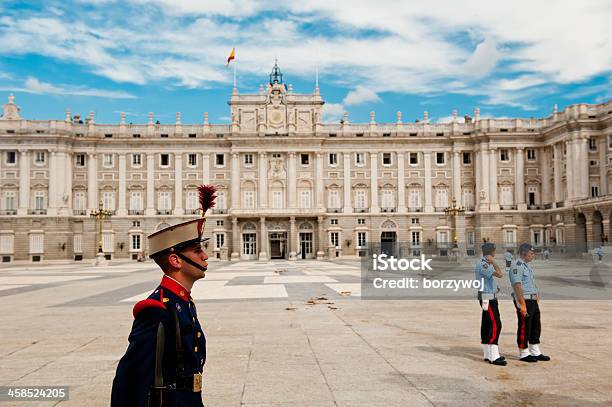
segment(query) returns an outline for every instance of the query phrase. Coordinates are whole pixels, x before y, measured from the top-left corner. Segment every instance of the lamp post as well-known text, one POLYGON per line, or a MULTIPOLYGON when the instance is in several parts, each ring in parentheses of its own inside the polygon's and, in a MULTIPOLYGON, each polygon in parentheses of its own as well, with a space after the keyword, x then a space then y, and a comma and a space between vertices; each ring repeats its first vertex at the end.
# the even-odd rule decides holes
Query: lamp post
POLYGON ((457 202, 455 197, 452 201, 452 206, 445 208, 444 212, 451 217, 451 227, 453 242, 453 250, 458 249, 457 234, 457 229, 456 220, 458 215, 465 212, 465 208, 461 206, 462 207, 457 207, 457 202))
POLYGON ((98 248, 96 256, 96 265, 104 258, 104 254, 102 248, 103 248, 102 233, 102 220, 109 218, 113 215, 113 211, 105 210, 103 207, 103 203, 101 200, 99 203, 98 210, 91 211, 90 216, 96 220, 98 224, 99 232, 98 248))

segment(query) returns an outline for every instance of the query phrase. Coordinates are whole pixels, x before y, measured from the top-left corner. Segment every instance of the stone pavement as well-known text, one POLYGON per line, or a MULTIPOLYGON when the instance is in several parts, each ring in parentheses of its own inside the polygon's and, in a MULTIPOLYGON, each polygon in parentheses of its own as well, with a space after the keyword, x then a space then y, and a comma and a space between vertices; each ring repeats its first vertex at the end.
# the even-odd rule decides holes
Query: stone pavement
MULTIPOLYGON (((206 279, 196 283, 193 293, 208 342, 208 358, 205 367, 204 399, 207 406, 602 406, 612 405, 612 373, 609 350, 612 344, 612 300, 543 300, 541 304, 543 326, 542 349, 554 359, 549 363, 524 364, 518 361, 515 342, 516 317, 510 300, 502 300, 500 306, 504 325, 499 346, 510 362, 506 368, 483 363, 479 339, 480 310, 474 300, 361 300, 358 261, 317 262, 212 262, 206 279)), ((126 349, 133 304, 155 288, 161 275, 153 263, 126 263, 97 268, 86 265, 11 266, 0 269, 0 306, 3 310, 0 334, 0 385, 70 385, 70 400, 60 402, 7 402, 0 405, 31 406, 108 406, 115 365, 126 349)), ((536 262, 538 273, 551 279, 569 261, 536 262)), ((612 290, 609 284, 597 287, 599 292, 612 290)), ((583 281, 579 288, 590 289, 583 281)))

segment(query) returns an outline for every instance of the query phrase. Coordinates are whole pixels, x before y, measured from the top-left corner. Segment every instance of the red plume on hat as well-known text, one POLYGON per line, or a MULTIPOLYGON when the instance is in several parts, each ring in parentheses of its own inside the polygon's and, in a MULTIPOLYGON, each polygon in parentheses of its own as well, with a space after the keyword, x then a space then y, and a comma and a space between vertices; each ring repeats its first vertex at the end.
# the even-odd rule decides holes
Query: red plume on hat
POLYGON ((202 212, 202 217, 204 217, 207 210, 215 206, 215 200, 217 196, 216 194, 217 190, 214 185, 205 185, 203 184, 198 187, 199 194, 200 208, 202 212))

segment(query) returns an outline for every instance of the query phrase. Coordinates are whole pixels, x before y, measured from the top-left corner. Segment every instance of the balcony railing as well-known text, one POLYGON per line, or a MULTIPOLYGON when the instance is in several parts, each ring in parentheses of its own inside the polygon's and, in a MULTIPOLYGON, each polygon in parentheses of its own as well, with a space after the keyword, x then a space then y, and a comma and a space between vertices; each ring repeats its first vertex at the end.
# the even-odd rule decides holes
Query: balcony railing
POLYGON ((141 209, 136 209, 138 210, 133 209, 129 209, 131 210, 128 210, 128 215, 143 215, 144 213, 145 212, 141 209))
POLYGON ((158 209, 157 211, 157 215, 171 215, 173 212, 173 210, 171 209, 162 210, 158 209))
POLYGON ((394 207, 382 207, 381 210, 381 212, 396 212, 396 208, 394 207))
POLYGON ((199 209, 186 209, 185 212, 185 214, 189 215, 193 215, 198 214, 202 211, 199 209))
POLYGON ((327 208, 327 213, 341 213, 342 211, 342 209, 340 208, 327 208))
POLYGON ((29 215, 45 215, 47 214, 47 210, 45 209, 29 209, 28 212, 29 215))
POLYGON ((220 209, 216 208, 218 209, 213 209, 212 212, 214 214, 227 214, 227 209, 220 209))
POLYGON ((87 215, 87 211, 85 210, 78 210, 74 209, 73 211, 73 215, 76 216, 85 216, 87 215))
POLYGON ((369 208, 355 208, 354 212, 357 213, 367 213, 369 212, 369 208))
POLYGON ((17 210, 15 209, 6 209, 4 210, 0 210, 0 215, 15 215, 17 214, 17 210))
POLYGON ((500 209, 503 210, 516 210, 517 208, 517 206, 515 205, 500 205, 500 209))
POLYGON ((527 209, 530 210, 539 210, 543 209, 543 205, 528 205, 527 209))
POLYGON ((422 212, 423 210, 423 208, 419 206, 420 207, 408 207, 408 211, 411 212, 422 212))
POLYGON ((434 211, 437 212, 445 212, 443 211, 447 208, 445 207, 434 207, 434 211))

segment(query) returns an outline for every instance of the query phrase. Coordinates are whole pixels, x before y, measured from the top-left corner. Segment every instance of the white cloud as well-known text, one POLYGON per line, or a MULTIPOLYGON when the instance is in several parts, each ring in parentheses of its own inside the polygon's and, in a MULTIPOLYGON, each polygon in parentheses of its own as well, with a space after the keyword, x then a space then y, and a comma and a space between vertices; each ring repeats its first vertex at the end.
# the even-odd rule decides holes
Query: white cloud
POLYGON ((47 94, 66 95, 83 96, 98 97, 114 99, 130 99, 137 98, 133 95, 123 91, 118 91, 62 85, 56 85, 39 81, 37 78, 32 77, 28 77, 24 82, 23 86, 10 86, 1 88, 0 90, 17 91, 36 94, 47 94))
POLYGON ((325 103, 322 109, 323 117, 323 121, 327 123, 332 122, 336 122, 340 120, 343 116, 345 109, 343 105, 339 103, 325 103))
POLYGON ((92 72, 119 82, 148 84, 160 81, 189 88, 231 85, 231 72, 223 64, 232 46, 237 48, 238 83, 251 83, 254 76, 264 80, 276 56, 288 82, 292 76, 312 80, 316 64, 321 70, 321 80, 351 89, 344 104, 375 102, 382 91, 428 95, 453 92, 482 96, 490 103, 531 108, 526 98, 534 95, 524 92, 531 88, 581 81, 612 71, 612 25, 608 22, 612 4, 605 0, 578 2, 574 0, 557 0, 554 4, 522 0, 506 3, 477 0, 459 6, 450 0, 431 3, 391 1, 381 6, 366 0, 308 0, 284 3, 260 1, 216 0, 130 0, 120 6, 112 0, 79 0, 98 12, 63 14, 52 10, 48 15, 23 13, 0 17, 0 41, 3 45, 3 55, 38 54, 87 67, 92 72), (126 13, 138 10, 138 18, 125 18, 126 13), (369 96, 359 90, 359 86, 370 91, 369 96))
POLYGON ((348 106, 352 105, 356 105, 371 102, 380 102, 381 98, 372 90, 363 86, 357 86, 355 89, 350 91, 343 100, 343 103, 348 106))

